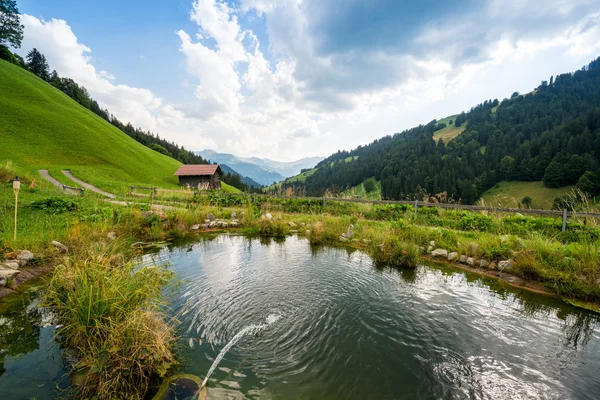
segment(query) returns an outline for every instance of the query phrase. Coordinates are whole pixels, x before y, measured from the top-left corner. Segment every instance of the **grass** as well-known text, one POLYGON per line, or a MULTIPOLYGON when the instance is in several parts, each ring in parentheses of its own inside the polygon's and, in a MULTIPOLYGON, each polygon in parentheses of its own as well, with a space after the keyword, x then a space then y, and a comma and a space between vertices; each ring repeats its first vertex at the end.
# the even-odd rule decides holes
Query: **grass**
POLYGON ((375 200, 381 200, 381 183, 373 178, 368 178, 374 181, 374 190, 368 193, 366 191, 364 182, 352 188, 341 193, 341 197, 346 198, 350 198, 354 197, 359 196, 364 199, 375 200))
POLYGON ((437 140, 442 139, 445 144, 449 143, 453 139, 462 133, 466 127, 466 123, 463 123, 458 129, 454 123, 458 115, 453 115, 448 117, 438 120, 437 124, 441 123, 445 123, 446 127, 442 129, 435 132, 434 134, 434 138, 437 142, 437 140), (453 122, 452 124, 448 124, 451 119, 453 122))
POLYGON ((118 241, 99 243, 86 248, 67 258, 54 271, 45 295, 45 304, 51 307, 62 327, 58 331, 61 340, 68 348, 76 349, 76 360, 72 366, 71 381, 75 387, 71 394, 79 398, 144 398, 154 375, 164 376, 175 360, 171 350, 174 338, 174 331, 165 318, 160 300, 160 291, 173 276, 165 269, 153 267, 137 267, 137 262, 123 262, 123 249, 119 249, 118 241))
POLYGON ((4 88, 0 99, 0 135, 2 139, 2 150, 0 162, 9 160, 36 177, 38 169, 71 169, 75 176, 108 191, 123 192, 131 185, 147 185, 152 183, 167 187, 175 187, 177 180, 173 175, 181 163, 173 159, 156 152, 137 142, 118 129, 78 104, 66 95, 29 72, 0 59, 0 87, 4 88))
POLYGON ((527 196, 531 197, 533 201, 531 208, 536 209, 551 209, 555 198, 570 193, 576 186, 568 186, 560 188, 546 188, 542 182, 502 181, 492 188, 482 194, 482 198, 486 205, 504 207, 512 207, 517 208, 522 199, 527 196))

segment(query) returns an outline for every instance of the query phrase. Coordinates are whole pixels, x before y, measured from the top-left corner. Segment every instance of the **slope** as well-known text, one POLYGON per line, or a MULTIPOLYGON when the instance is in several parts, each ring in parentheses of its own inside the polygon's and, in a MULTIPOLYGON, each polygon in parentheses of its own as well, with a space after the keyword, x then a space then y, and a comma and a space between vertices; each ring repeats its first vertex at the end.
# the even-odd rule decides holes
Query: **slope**
POLYGON ((0 60, 0 161, 11 160, 19 170, 27 171, 29 176, 37 176, 38 169, 70 169, 75 176, 109 192, 122 193, 127 190, 129 185, 155 185, 165 187, 174 187, 178 180, 172 175, 182 163, 157 152, 137 142, 90 111, 81 106, 63 93, 24 69, 0 60))
POLYGON ((287 179, 278 189, 319 196, 325 193, 339 194, 359 185, 371 176, 381 183, 382 197, 386 199, 406 199, 423 198, 444 192, 453 200, 469 204, 476 202, 485 191, 502 181, 541 182, 548 188, 562 188, 574 185, 581 181, 591 195, 597 195, 600 190, 600 57, 577 71, 552 77, 526 95, 513 94, 509 100, 486 100, 463 113, 453 116, 453 125, 448 124, 450 117, 406 130, 349 151, 339 151, 318 164, 311 175, 303 179, 287 179), (439 123, 448 121, 445 128, 439 129, 439 123), (460 122, 456 129, 456 119, 460 122))

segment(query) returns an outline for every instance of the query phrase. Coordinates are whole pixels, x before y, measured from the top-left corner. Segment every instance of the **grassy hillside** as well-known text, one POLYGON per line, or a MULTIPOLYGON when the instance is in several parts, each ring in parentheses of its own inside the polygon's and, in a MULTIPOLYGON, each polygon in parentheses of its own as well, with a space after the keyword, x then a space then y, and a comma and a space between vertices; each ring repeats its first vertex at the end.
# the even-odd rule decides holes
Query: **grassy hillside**
POLYGON ((576 187, 574 186, 568 186, 560 188, 545 188, 542 182, 502 181, 491 189, 483 193, 482 198, 486 205, 494 206, 517 207, 519 202, 526 196, 532 197, 533 202, 531 207, 537 209, 551 209, 553 201, 555 198, 568 193, 576 187))
POLYGON ((352 188, 341 193, 341 196, 347 198, 352 198, 358 196, 361 198, 371 200, 381 200, 381 185, 379 181, 375 181, 374 178, 370 178, 374 183, 374 190, 367 193, 365 189, 365 184, 364 182, 352 188))
POLYGON ((435 132, 434 135, 435 140, 442 139, 445 144, 446 144, 459 135, 463 132, 466 126, 466 123, 461 125, 458 129, 454 124, 454 120, 455 121, 458 114, 441 119, 436 123, 445 123, 447 127, 435 132), (451 119, 453 122, 451 125, 449 122, 451 119))
POLYGON ((108 191, 121 191, 129 185, 154 185, 167 187, 177 185, 177 180, 173 175, 180 165, 178 161, 147 148, 72 100, 66 95, 30 73, 16 66, 0 60, 0 135, 2 142, 0 161, 11 160, 17 168, 29 171, 33 177, 38 169, 48 169, 52 170, 69 169, 78 177, 108 191))

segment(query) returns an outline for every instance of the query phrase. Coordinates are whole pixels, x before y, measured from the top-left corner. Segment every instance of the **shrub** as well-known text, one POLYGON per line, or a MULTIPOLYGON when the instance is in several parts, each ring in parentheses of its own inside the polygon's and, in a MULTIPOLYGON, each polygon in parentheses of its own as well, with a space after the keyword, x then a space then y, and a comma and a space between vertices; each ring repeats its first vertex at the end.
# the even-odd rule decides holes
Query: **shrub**
POLYGON ((494 228, 496 224, 493 218, 485 215, 474 213, 465 213, 460 220, 459 225, 459 229, 464 230, 473 230, 485 232, 490 232, 494 228))
POLYGON ((59 197, 50 197, 35 201, 30 204, 30 207, 35 209, 42 210, 49 213, 53 214, 57 214, 77 210, 77 205, 73 201, 69 200, 59 197))

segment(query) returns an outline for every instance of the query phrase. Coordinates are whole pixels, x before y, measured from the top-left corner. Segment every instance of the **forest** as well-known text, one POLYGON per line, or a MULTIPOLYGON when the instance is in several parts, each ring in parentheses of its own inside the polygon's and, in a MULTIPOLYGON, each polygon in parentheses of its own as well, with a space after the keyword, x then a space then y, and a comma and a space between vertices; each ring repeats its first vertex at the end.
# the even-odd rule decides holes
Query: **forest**
POLYGON ((449 201, 470 204, 476 201, 483 192, 503 180, 542 181, 546 187, 559 187, 575 184, 583 191, 593 196, 600 193, 600 58, 573 73, 565 73, 542 82, 534 91, 523 95, 515 92, 510 99, 486 101, 459 115, 454 122, 458 126, 466 124, 464 132, 447 144, 435 138, 434 133, 441 128, 436 120, 378 140, 350 151, 339 151, 317 165, 318 169, 303 182, 298 180, 283 183, 284 188, 290 188, 299 193, 320 196, 326 193, 339 193, 372 177, 381 182, 383 198, 400 200, 422 198, 437 195, 449 201))

